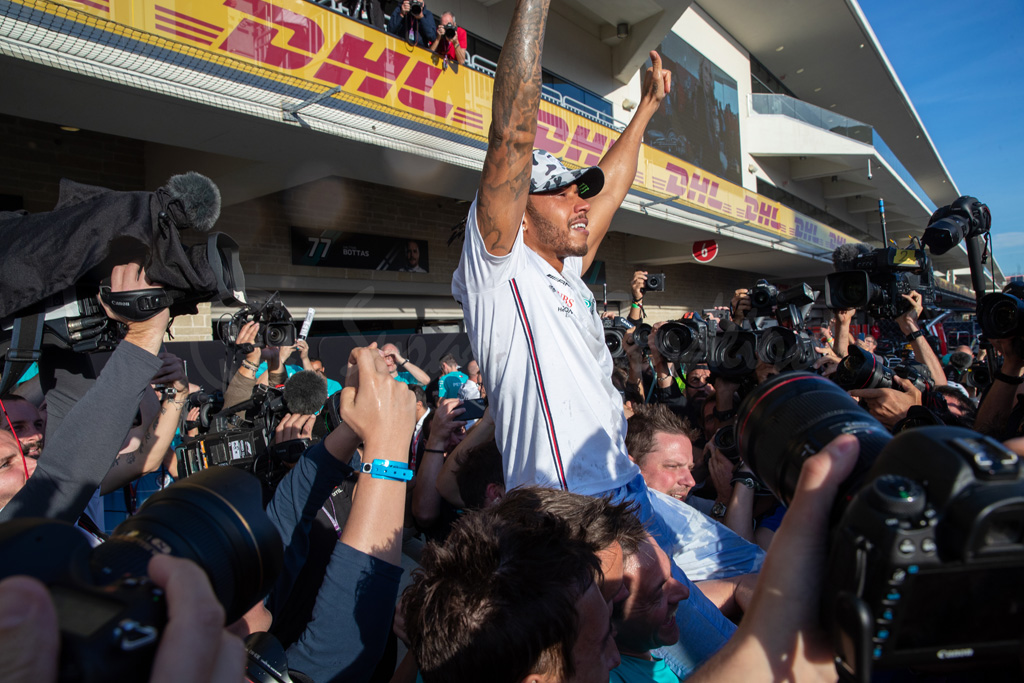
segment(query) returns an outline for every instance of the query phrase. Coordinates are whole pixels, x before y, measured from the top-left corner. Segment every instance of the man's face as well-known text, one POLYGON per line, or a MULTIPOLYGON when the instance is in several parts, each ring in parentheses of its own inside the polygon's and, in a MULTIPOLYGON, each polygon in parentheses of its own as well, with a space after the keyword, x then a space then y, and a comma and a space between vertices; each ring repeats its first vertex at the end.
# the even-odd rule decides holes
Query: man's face
POLYGON ((467 365, 467 374, 469 378, 475 382, 480 383, 480 372, 478 363, 475 361, 470 361, 467 365))
POLYGON ((689 594, 687 587, 672 577, 670 560, 649 534, 636 554, 626 559, 624 580, 629 590, 629 595, 614 615, 614 624, 617 630, 616 641, 621 651, 626 654, 643 655, 653 649, 676 643, 680 637, 675 613, 679 602, 688 598, 689 594))
POLYGON ((420 257, 420 252, 418 243, 414 241, 409 241, 407 244, 406 254, 409 267, 415 267, 418 265, 420 257))
POLYGON ((26 457, 23 465, 16 438, 7 431, 0 431, 0 508, 4 507, 25 484, 27 480, 25 473, 26 466, 30 477, 37 466, 37 459, 30 457, 26 457))
POLYGON ((877 347, 877 341, 874 337, 870 335, 866 335, 863 340, 858 339, 856 343, 857 346, 869 352, 874 352, 877 347))
POLYGON ((613 635, 610 609, 595 581, 576 602, 579 619, 580 629, 573 652, 575 674, 564 683, 607 683, 610 671, 619 665, 620 657, 613 635))
POLYGON ((324 373, 323 363, 319 360, 315 360, 311 362, 311 367, 315 373, 316 372, 322 376, 326 373, 324 373))
MULTIPOLYGON (((42 450, 44 444, 45 422, 34 405, 27 401, 6 401, 4 407, 10 420, 13 425, 14 431, 21 443, 24 453, 27 457, 38 458, 42 450)), ((0 418, 0 423, 5 429, 9 429, 5 418, 0 418)))
POLYGON ((576 184, 550 192, 530 195, 527 204, 527 219, 524 240, 534 251, 542 255, 550 255, 560 259, 570 256, 585 256, 588 250, 587 241, 589 234, 587 213, 590 207, 589 203, 579 197, 576 184))
POLYGON ((386 344, 378 349, 386 364, 389 373, 395 374, 397 367, 396 359, 398 352, 397 347, 392 344, 386 344))
POLYGON ((705 368, 695 368, 687 373, 686 380, 686 393, 688 398, 691 399, 704 395, 708 395, 712 391, 708 382, 711 373, 709 369, 705 368))
POLYGON ((445 26, 450 23, 454 25, 454 18, 452 14, 446 12, 442 15, 441 20, 441 26, 445 26))
POLYGON ((693 446, 685 435, 657 432, 654 439, 654 449, 645 456, 641 465, 641 471, 648 487, 683 501, 696 483, 692 475, 693 464, 693 446))

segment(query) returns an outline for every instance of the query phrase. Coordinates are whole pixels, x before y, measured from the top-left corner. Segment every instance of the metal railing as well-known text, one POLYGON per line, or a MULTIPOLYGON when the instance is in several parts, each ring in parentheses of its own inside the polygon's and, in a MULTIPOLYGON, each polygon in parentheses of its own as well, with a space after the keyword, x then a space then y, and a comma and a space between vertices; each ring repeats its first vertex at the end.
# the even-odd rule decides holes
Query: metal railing
POLYGON ((760 114, 786 116, 819 128, 874 147, 877 152, 893 169, 906 184, 911 191, 925 206, 934 211, 936 207, 908 170, 903 165, 872 126, 859 121, 786 95, 756 93, 751 95, 753 111, 760 114))

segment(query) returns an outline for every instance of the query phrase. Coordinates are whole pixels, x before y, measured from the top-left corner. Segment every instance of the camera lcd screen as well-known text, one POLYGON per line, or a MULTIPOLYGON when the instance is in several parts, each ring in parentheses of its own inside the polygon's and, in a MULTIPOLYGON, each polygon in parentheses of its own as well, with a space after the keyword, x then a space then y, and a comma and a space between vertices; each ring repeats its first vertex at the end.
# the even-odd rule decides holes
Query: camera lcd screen
POLYGON ((1016 643, 1024 629, 1024 583, 1019 566, 984 569, 976 567, 961 572, 947 571, 919 574, 905 592, 901 612, 905 615, 897 630, 895 645, 897 651, 924 648, 951 647, 1008 641, 1016 643))
POLYGON ((53 585, 49 590, 54 602, 62 630, 81 637, 89 637, 98 629, 121 612, 124 607, 122 603, 104 599, 95 595, 53 585))

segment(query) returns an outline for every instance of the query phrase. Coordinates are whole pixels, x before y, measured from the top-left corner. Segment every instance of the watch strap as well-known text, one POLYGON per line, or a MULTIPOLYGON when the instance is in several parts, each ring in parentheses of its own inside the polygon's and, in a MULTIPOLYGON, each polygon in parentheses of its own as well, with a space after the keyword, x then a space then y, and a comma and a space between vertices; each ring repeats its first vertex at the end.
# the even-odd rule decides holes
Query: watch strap
POLYGON ((1008 375, 1000 371, 993 372, 993 378, 1008 384, 1015 385, 1020 385, 1024 382, 1024 378, 1017 376, 1008 375))
POLYGON ((921 337, 925 335, 925 331, 923 329, 919 329, 909 333, 906 336, 907 341, 912 342, 921 337))
POLYGON ((370 474, 374 479, 386 479, 396 481, 408 481, 412 479, 414 475, 413 470, 409 468, 407 463, 382 459, 376 459, 371 462, 362 463, 361 470, 362 473, 370 474))

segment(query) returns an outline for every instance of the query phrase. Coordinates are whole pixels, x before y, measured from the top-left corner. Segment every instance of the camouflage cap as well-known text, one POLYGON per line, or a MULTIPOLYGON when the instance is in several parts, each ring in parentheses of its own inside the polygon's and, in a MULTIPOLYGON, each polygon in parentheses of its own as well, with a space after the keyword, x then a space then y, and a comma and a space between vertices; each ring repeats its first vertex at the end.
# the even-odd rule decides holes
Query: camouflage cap
POLYGON ((604 175, 602 169, 596 166, 575 170, 569 170, 560 161, 547 151, 534 148, 533 152, 530 188, 531 194, 553 191, 576 183, 580 197, 586 199, 597 195, 604 186, 604 175))

